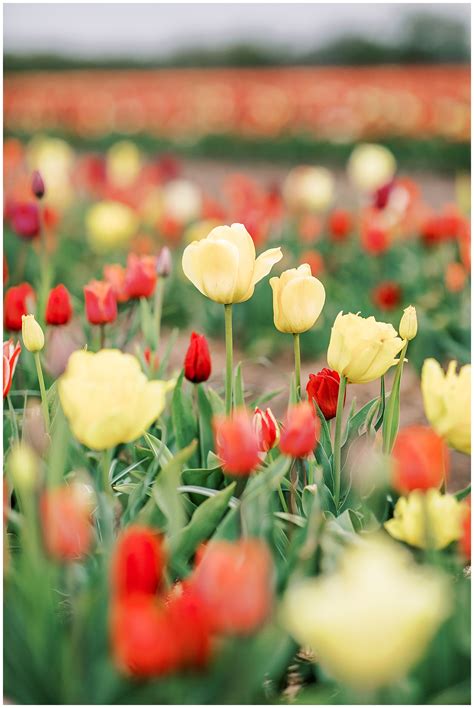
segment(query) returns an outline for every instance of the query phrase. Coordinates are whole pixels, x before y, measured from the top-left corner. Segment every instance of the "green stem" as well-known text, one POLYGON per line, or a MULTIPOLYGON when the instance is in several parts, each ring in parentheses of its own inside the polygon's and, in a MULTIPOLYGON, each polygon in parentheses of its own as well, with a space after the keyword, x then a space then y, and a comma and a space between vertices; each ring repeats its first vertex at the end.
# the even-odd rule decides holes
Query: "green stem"
POLYGON ((293 334, 294 346, 295 370, 296 394, 298 402, 301 400, 301 363, 300 340, 300 335, 297 333, 293 334))
POLYGON ((336 509, 336 514, 338 511, 340 498, 341 476, 341 443, 342 423, 343 409, 347 380, 345 376, 341 376, 338 397, 335 425, 334 448, 334 497, 336 509))
POLYGON ((155 326, 155 350, 158 351, 159 344, 160 340, 162 312, 164 296, 165 278, 159 276, 156 286, 155 291, 154 304, 155 326))
POLYGON ((225 405, 226 415, 229 416, 232 410, 233 386, 233 352, 232 329, 232 304, 225 304, 225 331, 226 353, 226 366, 225 389, 225 405))
POLYGON ((42 369, 40 357, 39 352, 35 352, 34 356, 36 368, 41 396, 41 402, 43 413, 44 420, 46 428, 46 431, 49 435, 50 429, 50 422, 48 402, 42 369))
POLYGON ((46 232, 42 215, 41 209, 39 210, 40 218, 40 284, 38 302, 38 310, 36 314, 39 323, 43 328, 45 321, 45 312, 47 299, 50 285, 48 257, 46 238, 46 232))
POLYGON ((108 496, 113 496, 113 491, 111 486, 111 482, 109 474, 112 457, 112 449, 107 449, 103 451, 101 459, 102 484, 103 490, 108 496))
POLYGON ((401 378, 403 369, 404 360, 407 350, 408 342, 407 340, 400 354, 400 355, 387 407, 387 420, 383 427, 383 452, 390 455, 395 441, 397 431, 392 431, 393 422, 397 404, 400 405, 400 399, 399 394, 401 378))

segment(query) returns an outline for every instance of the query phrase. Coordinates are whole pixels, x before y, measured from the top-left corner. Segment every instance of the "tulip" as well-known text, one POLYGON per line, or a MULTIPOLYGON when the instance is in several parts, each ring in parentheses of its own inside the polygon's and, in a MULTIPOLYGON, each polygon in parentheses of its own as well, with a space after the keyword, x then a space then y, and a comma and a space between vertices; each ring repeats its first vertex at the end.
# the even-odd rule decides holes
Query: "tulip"
POLYGON ((456 361, 451 361, 445 374, 436 359, 430 358, 425 360, 422 369, 421 385, 425 412, 427 419, 436 431, 447 443, 451 447, 467 454, 471 452, 471 438, 470 434, 471 420, 470 400, 471 380, 471 365, 464 365, 456 372, 457 365, 456 361))
POLYGON ((400 285, 394 282, 387 281, 379 284, 372 292, 372 299, 374 303, 380 310, 389 311, 394 309, 401 302, 402 292, 400 285))
POLYGON ((11 388, 12 380, 21 351, 21 346, 19 342, 15 345, 13 344, 13 340, 9 339, 3 343, 3 399, 8 395, 11 388))
POLYGON ((188 349, 186 353, 184 365, 184 374, 187 380, 193 383, 200 383, 208 380, 211 374, 211 359, 208 344, 205 336, 192 332, 188 349))
POLYGON ((23 442, 13 445, 7 459, 7 468, 14 487, 21 494, 33 491, 38 481, 39 461, 32 448, 23 442))
POLYGON ((253 428, 252 422, 245 409, 235 410, 231 417, 215 417, 213 423, 214 435, 217 454, 221 461, 224 471, 229 474, 239 476, 247 476, 260 464, 258 440, 253 428))
POLYGON ((323 167, 299 166, 290 171, 285 181, 283 188, 283 192, 284 198, 291 210, 298 211, 323 212, 328 208, 333 199, 335 182, 333 176, 330 171, 323 167))
POLYGON ((121 599, 136 593, 155 595, 161 585, 164 567, 166 562, 162 538, 153 529, 135 524, 128 527, 122 531, 116 543, 112 561, 111 578, 112 589, 115 597, 121 599))
POLYGON ((22 315, 22 336, 24 345, 27 350, 33 353, 36 353, 42 350, 44 346, 44 334, 42 329, 36 320, 34 314, 22 315))
POLYGON ((195 588, 191 582, 182 582, 174 588, 167 598, 167 612, 175 632, 175 636, 179 643, 180 667, 185 668, 189 667, 201 669, 206 665, 210 657, 211 649, 211 634, 212 624, 209 609, 200 594, 195 588))
POLYGON ((350 313, 345 315, 340 312, 337 317, 332 328, 327 357, 329 366, 352 383, 366 383, 375 380, 385 374, 390 367, 396 365, 398 361, 395 357, 404 346, 403 340, 397 336, 396 331, 391 324, 376 321, 374 317, 364 318, 357 314, 350 313))
POLYGON ((324 262, 323 258, 319 252, 315 251, 305 251, 301 256, 300 264, 302 265, 306 262, 310 267, 311 275, 315 277, 321 274, 324 270, 324 262))
POLYGON ((27 283, 23 283, 19 285, 11 287, 6 291, 4 299, 4 322, 5 328, 11 331, 20 331, 22 328, 22 316, 27 314, 33 307, 35 300, 35 294, 33 288, 27 283))
POLYGON ((352 218, 350 212, 340 209, 332 212, 329 218, 329 229, 332 241, 342 241, 346 239, 352 228, 352 218))
POLYGON ((39 208, 35 203, 27 202, 21 202, 13 205, 10 216, 10 221, 12 228, 17 235, 25 239, 29 240, 38 236, 41 229, 39 208))
POLYGON ((307 456, 313 452, 319 437, 320 429, 320 422, 316 415, 312 404, 305 401, 291 407, 288 412, 285 424, 282 429, 280 440, 280 449, 283 454, 296 458, 302 458, 307 456))
POLYGON ((65 373, 59 378, 58 389, 61 405, 76 438, 85 445, 95 450, 103 450, 121 443, 131 442, 141 436, 164 410, 166 392, 173 387, 174 382, 156 381, 149 381, 141 370, 139 362, 134 356, 110 348, 94 353, 87 351, 76 351, 70 356, 65 373))
POLYGON ((156 271, 159 277, 167 277, 171 274, 172 266, 172 262, 171 251, 167 246, 163 246, 160 251, 156 260, 156 271))
POLYGON ((114 322, 117 316, 117 302, 112 287, 109 282, 93 280, 88 283, 84 288, 86 316, 90 323, 96 325, 102 325, 114 322))
POLYGON ((349 546, 343 553, 337 570, 331 574, 302 580, 290 586, 283 600, 281 614, 283 624, 300 645, 310 647, 322 667, 336 680, 363 692, 372 691, 401 679, 418 663, 439 627, 451 612, 451 597, 448 585, 443 575, 430 567, 416 565, 405 550, 391 542, 371 539, 349 546))
POLYGON ((94 204, 86 214, 86 226, 87 236, 90 244, 93 249, 98 252, 102 252, 126 246, 138 228, 138 220, 134 211, 128 206, 119 202, 109 201, 105 201, 94 204))
POLYGON ((77 482, 70 485, 65 484, 45 491, 40 502, 40 515, 45 548, 50 557, 63 562, 74 561, 86 555, 91 545, 93 537, 93 529, 91 521, 92 501, 90 492, 86 485, 77 482))
POLYGON ((256 406, 253 417, 253 428, 258 441, 259 450, 266 453, 267 452, 279 443, 280 436, 280 432, 278 424, 270 408, 267 408, 265 412, 256 406))
POLYGON ((109 148, 106 155, 106 165, 107 175, 111 183, 120 188, 126 188, 131 186, 138 178, 142 165, 142 159, 141 154, 136 145, 132 141, 124 140, 116 143, 109 148))
POLYGON ((399 331, 400 336, 404 339, 410 341, 416 336, 418 327, 416 310, 414 306, 409 306, 405 308, 400 322, 399 331))
POLYGON ((411 426, 399 432, 392 451, 393 461, 392 479, 393 485, 400 493, 405 494, 415 490, 426 490, 432 488, 439 488, 446 480, 449 469, 449 458, 448 451, 443 440, 431 428, 420 426, 411 426))
POLYGON ((314 401, 318 406, 326 420, 330 420, 336 416, 338 398, 340 383, 340 377, 338 373, 327 368, 324 368, 315 375, 311 373, 306 388, 309 401, 314 401))
POLYGON ((211 628, 216 633, 226 635, 247 635, 256 631, 269 616, 272 605, 272 582, 273 566, 270 553, 265 543, 255 537, 232 542, 224 540, 212 541, 197 551, 196 568, 189 581, 208 609, 211 628))
POLYGON ((363 249, 368 253, 372 255, 379 255, 385 252, 388 248, 390 244, 386 229, 383 228, 374 224, 362 225, 360 236, 360 242, 363 249))
POLYGON ((413 491, 406 497, 400 497, 395 505, 393 518, 384 523, 384 527, 392 537, 413 546, 424 549, 431 548, 437 550, 442 549, 462 537, 462 519, 465 505, 457 500, 455 496, 447 494, 442 494, 439 490, 432 488, 424 492, 417 490, 413 491))
POLYGON ((314 325, 322 310, 325 300, 325 292, 324 287, 320 281, 311 275, 311 270, 309 264, 302 264, 296 269, 287 270, 279 277, 274 277, 270 279, 273 295, 274 323, 276 328, 281 332, 297 334, 307 331, 314 325))
POLYGON ((138 256, 133 253, 129 253, 127 260, 127 266, 125 274, 125 289, 129 298, 138 299, 143 297, 147 298, 151 296, 154 292, 157 280, 156 265, 156 259, 151 256, 138 256))
POLYGON ((42 199, 45 193, 45 187, 43 179, 41 174, 37 169, 33 172, 31 185, 34 196, 38 199, 42 199))
POLYGON ((394 177, 397 165, 394 156, 388 149, 383 146, 375 144, 363 144, 358 145, 353 151, 348 162, 347 169, 351 182, 359 189, 363 192, 372 193, 379 189, 391 181, 394 177))
POLYGON ((389 202, 390 196, 395 186, 395 180, 390 181, 375 190, 373 197, 373 204, 374 208, 378 210, 382 210, 386 207, 389 202))
POLYGON ((63 284, 60 284, 50 291, 46 307, 46 311, 45 320, 48 325, 64 325, 68 323, 72 316, 72 307, 69 293, 67 289, 63 284))
POLYGON ((180 224, 186 224, 199 218, 201 212, 202 202, 202 198, 199 190, 192 182, 182 179, 176 179, 167 183, 163 189, 163 197, 164 207, 166 215, 180 224))
POLYGON ((125 286, 125 268, 119 264, 105 264, 103 270, 104 280, 111 285, 113 293, 116 299, 117 303, 121 303, 126 302, 129 298, 129 296, 125 286))

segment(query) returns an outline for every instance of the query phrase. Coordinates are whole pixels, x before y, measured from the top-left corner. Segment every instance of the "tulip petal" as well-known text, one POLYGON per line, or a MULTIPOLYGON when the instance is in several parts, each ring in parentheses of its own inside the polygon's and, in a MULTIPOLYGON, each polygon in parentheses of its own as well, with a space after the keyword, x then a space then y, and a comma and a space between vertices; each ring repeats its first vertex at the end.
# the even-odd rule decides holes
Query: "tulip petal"
POLYGON ((202 287, 200 264, 200 241, 194 241, 185 248, 182 257, 182 267, 185 275, 202 294, 204 294, 202 287))
POLYGON ((295 333, 301 333, 308 330, 314 325, 320 314, 323 308, 325 300, 325 289, 321 282, 317 279, 311 276, 295 278, 281 289, 281 308, 290 327, 290 332, 295 333))

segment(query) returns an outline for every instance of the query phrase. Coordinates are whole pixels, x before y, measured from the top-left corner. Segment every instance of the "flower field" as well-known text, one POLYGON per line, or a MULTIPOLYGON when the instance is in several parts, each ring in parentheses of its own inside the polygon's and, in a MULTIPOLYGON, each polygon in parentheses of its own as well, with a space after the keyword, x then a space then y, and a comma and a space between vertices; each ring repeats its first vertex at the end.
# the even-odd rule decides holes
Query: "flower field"
MULTIPOLYGON (((451 198, 443 203, 426 195, 422 178, 402 172, 392 151, 372 142, 357 142, 341 174, 311 163, 288 168, 280 180, 260 180, 233 166, 214 188, 172 153, 148 154, 133 139, 117 140, 104 152, 80 150, 61 138, 37 134, 27 140, 9 137, 4 144, 4 692, 13 703, 114 704, 464 704, 470 702, 470 486, 460 482, 459 461, 470 457, 470 188, 468 174, 457 174, 451 198), (423 422, 406 424, 408 377, 423 403, 423 422), (253 363, 263 362, 270 376, 257 382, 253 363), (368 386, 374 396, 359 403, 368 386)), ((25 77, 6 81, 5 123, 28 133, 30 119, 51 131, 66 123, 70 132, 106 134, 118 129, 97 79, 86 106, 79 93, 64 103, 59 77, 41 97, 25 77)), ((325 84, 311 97, 302 71, 297 82, 292 78, 262 92, 258 72, 232 89, 260 100, 234 99, 237 106, 254 106, 236 117, 230 94, 227 121, 237 131, 264 131, 271 136, 296 118, 303 126, 325 84)), ((433 68, 438 83, 415 78, 403 91, 416 93, 405 128, 409 135, 421 119, 433 134, 466 141, 469 129, 467 87, 433 68), (431 104, 428 93, 443 86, 452 96, 442 109, 431 104), (459 120, 439 119, 445 109, 459 120)), ((180 112, 141 92, 139 76, 134 78, 137 95, 123 114, 142 129, 157 114, 183 141, 185 132, 220 116, 182 109, 192 127, 177 120, 180 112)), ((373 139, 390 115, 372 106, 351 137, 373 139)), ((206 89, 184 71, 186 102, 206 89)), ((208 110, 219 79, 210 73, 204 105, 208 110)), ((328 109, 317 130, 331 130, 339 118, 328 109)), ((338 78, 322 73, 335 98, 338 78)), ((131 94, 119 81, 110 91, 131 94)), ((386 100, 372 86, 369 97, 386 100)))

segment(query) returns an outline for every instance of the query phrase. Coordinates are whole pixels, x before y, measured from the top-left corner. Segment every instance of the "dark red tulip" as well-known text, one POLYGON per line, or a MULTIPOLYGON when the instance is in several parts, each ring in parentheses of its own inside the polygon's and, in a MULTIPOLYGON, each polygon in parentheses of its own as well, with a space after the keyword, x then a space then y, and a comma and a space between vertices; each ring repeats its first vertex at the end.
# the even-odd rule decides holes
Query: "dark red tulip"
POLYGON ((64 325, 68 323, 72 316, 72 306, 69 292, 63 284, 60 284, 50 291, 47 303, 45 320, 48 325, 64 325))
POLYGON ((10 216, 10 225, 17 235, 25 239, 33 239, 39 235, 41 226, 40 221, 40 213, 37 204, 30 202, 20 202, 15 204, 11 207, 10 216))
POLYGON ((208 344, 204 335, 200 335, 195 332, 192 332, 188 349, 186 353, 184 365, 184 374, 187 380, 193 383, 200 383, 208 380, 211 373, 211 359, 208 344))
POLYGON ((352 228, 352 218, 350 213, 347 210, 339 209, 333 211, 329 218, 329 229, 332 241, 344 241, 349 234, 352 228))
POLYGON ((393 310, 395 308, 400 304, 402 297, 402 292, 401 287, 396 283, 391 281, 387 281, 379 284, 372 292, 372 299, 374 303, 379 309, 387 311, 393 310))
POLYGON ((32 191, 34 195, 37 199, 42 199, 45 193, 45 185, 41 173, 38 171, 34 171, 32 177, 32 191))
POLYGON ((316 374, 310 374, 306 389, 309 400, 316 402, 326 420, 330 420, 336 416, 340 381, 339 373, 328 368, 324 368, 316 374))

